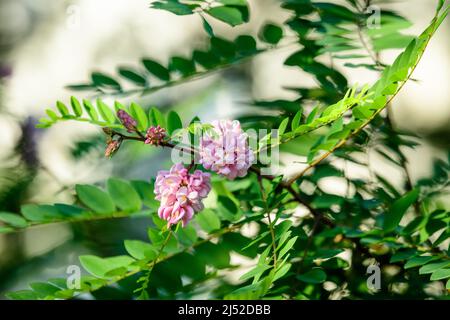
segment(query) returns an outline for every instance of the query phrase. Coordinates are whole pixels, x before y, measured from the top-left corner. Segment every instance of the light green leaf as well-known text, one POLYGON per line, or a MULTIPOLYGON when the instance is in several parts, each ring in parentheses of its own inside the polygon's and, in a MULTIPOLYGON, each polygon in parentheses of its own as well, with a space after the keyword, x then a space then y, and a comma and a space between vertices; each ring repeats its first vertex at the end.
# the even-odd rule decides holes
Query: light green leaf
POLYGON ((63 116, 68 116, 69 114, 68 108, 67 108, 65 104, 60 101, 57 101, 57 108, 62 116, 65 117, 63 116))
POLYGON ((101 258, 96 256, 90 255, 86 255, 84 256, 80 256, 80 261, 83 267, 87 271, 91 274, 99 278, 104 278, 106 274, 110 271, 123 267, 127 267, 128 266, 135 261, 135 260, 128 256, 120 256, 108 258, 101 258))
POLYGON ((76 117, 80 117, 81 116, 83 112, 80 102, 73 96, 71 96, 71 106, 73 110, 76 117))
POLYGON ((141 131, 145 131, 148 127, 148 119, 146 113, 143 108, 139 105, 133 102, 130 106, 130 112, 132 117, 137 120, 138 125, 138 129, 141 131))
POLYGON ((129 254, 134 258, 140 260, 145 259, 152 260, 156 258, 157 256, 158 251, 152 244, 148 243, 138 240, 125 240, 124 243, 126 249, 129 254))
POLYGON ((412 258, 405 264, 404 268, 407 269, 415 267, 421 266, 433 260, 437 259, 437 257, 433 256, 417 256, 412 258))
POLYGON ((19 215, 5 212, 0 212, 0 221, 1 221, 13 227, 18 228, 24 228, 28 226, 28 222, 19 215))
POLYGON ((450 277, 450 268, 442 268, 444 269, 440 269, 433 272, 430 278, 431 281, 435 281, 445 279, 450 277))
POLYGON ((160 125, 163 128, 167 128, 165 119, 160 110, 154 107, 150 109, 149 113, 149 117, 151 125, 154 126, 160 125))
POLYGON ((115 115, 114 114, 111 110, 102 100, 98 99, 97 100, 97 108, 99 113, 105 121, 112 124, 113 123, 116 121, 115 115))
POLYGON ((169 134, 172 134, 174 131, 183 127, 181 119, 177 112, 173 111, 171 111, 168 113, 167 120, 167 130, 169 134))
POLYGON ((107 181, 107 188, 110 195, 117 207, 125 211, 136 211, 140 210, 142 206, 142 202, 140 197, 138 193, 127 181, 114 178, 112 178, 107 181))
POLYGON ((77 185, 75 189, 78 197, 82 203, 92 210, 97 213, 104 214, 113 213, 115 210, 115 206, 113 201, 107 193, 100 189, 94 186, 90 185, 77 185))
POLYGON ((220 219, 214 211, 210 209, 206 209, 196 215, 195 220, 200 226, 204 231, 209 233, 216 230, 220 229, 221 225, 220 219))
POLYGON ((278 256, 280 260, 292 247, 293 247, 298 237, 296 236, 295 236, 287 242, 285 246, 281 249, 278 256))
POLYGON ((432 273, 437 270, 445 267, 450 266, 450 261, 441 261, 432 263, 422 266, 419 270, 419 274, 425 274, 432 273))
POLYGON ((83 105, 90 118, 94 121, 98 121, 98 115, 94 107, 90 101, 85 99, 83 99, 83 105))

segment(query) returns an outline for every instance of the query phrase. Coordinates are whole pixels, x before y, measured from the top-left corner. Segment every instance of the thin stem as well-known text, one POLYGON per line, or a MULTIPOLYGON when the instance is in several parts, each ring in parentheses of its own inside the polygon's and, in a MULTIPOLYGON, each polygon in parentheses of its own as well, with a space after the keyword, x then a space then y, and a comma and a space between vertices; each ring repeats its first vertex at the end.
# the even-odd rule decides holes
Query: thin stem
POLYGON ((165 240, 161 246, 158 253, 156 257, 152 262, 149 268, 143 284, 143 285, 137 290, 142 292, 141 293, 140 298, 143 299, 146 295, 146 290, 147 290, 150 279, 151 274, 156 264, 156 263, 160 258, 164 250, 172 235, 172 231, 169 227, 169 232, 165 240))
MULTIPOLYGON (((416 62, 412 68, 405 81, 402 82, 396 92, 392 95, 384 106, 379 109, 358 128, 341 141, 330 150, 323 154, 322 156, 315 160, 302 171, 294 176, 288 180, 288 184, 291 184, 305 175, 308 171, 316 166, 342 146, 346 144, 346 142, 361 132, 368 124, 372 122, 374 118, 378 116, 392 101, 398 94, 411 77, 420 61, 423 56, 425 48, 421 53, 416 62)), ((433 34, 432 32, 428 37, 424 46, 426 48, 433 34)))
POLYGON ((250 56, 241 57, 236 60, 232 61, 228 63, 221 64, 211 69, 193 74, 182 78, 170 81, 158 86, 153 87, 139 88, 116 92, 117 93, 109 93, 101 92, 100 94, 94 95, 94 98, 101 96, 106 94, 110 96, 127 96, 135 94, 141 94, 141 96, 152 94, 160 90, 168 88, 182 84, 188 82, 199 80, 236 65, 241 64, 252 58, 256 55, 272 51, 284 49, 289 47, 293 45, 298 45, 298 39, 297 41, 283 45, 275 47, 270 47, 257 51, 254 55, 250 56))
POLYGON ((272 222, 270 215, 270 212, 267 203, 267 197, 265 193, 262 181, 262 176, 258 174, 257 179, 258 177, 258 182, 260 189, 263 201, 265 207, 265 211, 267 215, 269 229, 270 231, 272 242, 273 255, 274 265, 274 267, 275 271, 277 267, 276 242, 274 230, 272 222))

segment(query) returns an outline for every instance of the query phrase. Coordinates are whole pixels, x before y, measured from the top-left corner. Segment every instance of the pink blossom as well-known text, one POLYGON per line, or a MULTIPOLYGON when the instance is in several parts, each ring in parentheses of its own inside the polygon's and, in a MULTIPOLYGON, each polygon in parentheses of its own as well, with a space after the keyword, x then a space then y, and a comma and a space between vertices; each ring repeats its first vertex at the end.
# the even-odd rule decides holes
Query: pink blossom
POLYGON ((249 168, 254 160, 253 152, 248 145, 248 137, 241 128, 239 121, 220 120, 212 122, 213 127, 212 132, 204 134, 200 141, 200 162, 206 170, 211 170, 232 180, 238 177, 242 177, 246 175, 249 168))
POLYGON ((157 146, 161 144, 164 140, 166 136, 166 130, 158 125, 157 127, 153 126, 151 127, 147 130, 145 144, 149 144, 157 146))
POLYGON ((207 196, 211 189, 210 178, 210 174, 197 170, 191 173, 180 163, 173 165, 169 172, 165 170, 159 171, 156 179, 154 191, 156 195, 155 198, 161 202, 158 212, 159 217, 167 221, 169 226, 177 223, 181 220, 183 227, 192 219, 195 212, 201 211, 204 207, 202 201, 207 196))

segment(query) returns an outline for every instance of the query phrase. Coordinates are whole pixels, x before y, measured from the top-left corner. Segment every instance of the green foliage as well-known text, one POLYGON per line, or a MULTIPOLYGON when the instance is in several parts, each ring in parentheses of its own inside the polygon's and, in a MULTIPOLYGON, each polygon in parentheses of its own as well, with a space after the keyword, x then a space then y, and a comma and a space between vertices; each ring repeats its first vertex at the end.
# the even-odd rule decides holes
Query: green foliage
MULTIPOLYGON (((317 81, 317 87, 290 88, 298 97, 292 100, 250 101, 251 105, 263 112, 242 115, 240 119, 244 126, 252 128, 279 128, 278 137, 263 136, 255 153, 279 146, 285 151, 304 156, 307 163, 306 169, 294 174, 292 178, 259 175, 260 164, 252 167, 252 173, 231 182, 214 175, 207 208, 196 214, 192 223, 183 228, 179 225, 171 228, 155 214, 159 203, 154 199, 153 182, 109 179, 104 186, 80 185, 75 187, 76 201, 74 205, 43 205, 29 204, 22 207, 21 215, 8 212, 0 212, 0 233, 12 232, 34 225, 55 222, 75 222, 143 215, 152 219, 147 232, 149 238, 124 240, 123 255, 111 257, 81 256, 80 263, 89 275, 82 277, 80 289, 68 289, 63 278, 30 284, 30 289, 9 294, 10 299, 70 299, 89 292, 96 299, 105 291, 127 293, 127 298, 151 299, 190 298, 205 294, 212 298, 227 299, 325 299, 345 291, 351 299, 378 298, 430 298, 425 288, 434 280, 449 290, 450 266, 448 250, 450 211, 437 200, 449 187, 449 161, 435 160, 433 176, 411 182, 403 149, 417 147, 419 137, 394 130, 389 118, 381 113, 410 79, 430 40, 448 13, 441 0, 435 17, 423 33, 414 39, 401 33, 412 24, 392 11, 382 11, 380 28, 367 28, 368 14, 358 1, 346 1, 344 5, 306 0, 281 2, 281 6, 290 13, 290 18, 281 26, 266 22, 258 33, 260 42, 250 35, 238 35, 231 42, 216 35, 207 20, 216 19, 233 26, 249 21, 249 10, 245 0, 194 1, 165 0, 152 2, 151 7, 180 15, 200 14, 208 39, 207 49, 194 50, 190 57, 172 56, 167 66, 148 58, 142 60, 142 67, 118 67, 118 77, 93 72, 89 83, 71 86, 72 89, 94 91, 99 94, 126 95, 132 93, 150 94, 158 90, 186 82, 235 65, 262 52, 275 49, 292 32, 299 48, 282 63, 288 67, 301 69, 317 81), (367 154, 370 147, 405 176, 402 187, 395 185, 391 178, 377 173, 358 179, 350 177, 330 159, 338 159, 371 169, 367 154), (348 61, 346 67, 364 67, 381 73, 374 85, 349 85, 346 76, 324 60, 324 55, 348 61), (377 293, 367 289, 367 265, 379 261, 382 267, 396 266, 396 275, 382 277, 382 287, 377 293), (226 274, 234 269, 235 254, 254 260, 252 267, 239 273, 239 284, 230 282, 226 274), (341 179, 348 187, 347 194, 331 194, 321 185, 329 178, 341 179), (381 51, 394 48, 402 50, 391 66, 383 63, 376 56, 381 51), (294 214, 298 206, 306 208, 309 214, 300 218, 294 214), (395 284, 409 284, 403 292, 394 291, 395 284), (358 63, 358 59, 370 57, 373 63, 358 63), (126 91, 121 79, 134 87, 126 91), (330 293, 324 283, 337 287, 330 293)), ((71 120, 86 122, 109 129, 109 138, 125 137, 125 129, 115 115, 118 109, 126 110, 137 122, 137 129, 129 139, 141 141, 148 127, 158 125, 167 130, 169 143, 180 145, 180 136, 210 130, 211 126, 195 119, 185 122, 174 109, 164 115, 157 107, 141 106, 136 103, 125 106, 117 101, 112 108, 99 99, 94 102, 71 97, 71 111, 63 102, 57 101, 56 110, 46 109, 47 118, 41 119, 39 127, 46 128, 60 121, 71 120)))
POLYGON ((203 0, 194 2, 179 0, 166 0, 162 1, 156 1, 151 4, 152 8, 165 10, 178 15, 188 15, 201 12, 215 18, 232 26, 236 26, 248 21, 249 15, 248 8, 246 0, 227 0, 207 1, 203 0))
POLYGON ((12 232, 24 228, 42 224, 61 222, 81 222, 95 220, 144 215, 149 215, 149 210, 155 210, 157 204, 154 199, 154 194, 146 190, 152 190, 150 183, 143 181, 131 181, 130 183, 121 179, 111 178, 106 183, 107 187, 107 191, 92 185, 77 185, 75 188, 77 198, 79 202, 72 205, 65 204, 43 205, 30 204, 22 206, 21 215, 12 213, 4 212, 0 212, 0 221, 5 225, 0 227, 0 234, 12 232))

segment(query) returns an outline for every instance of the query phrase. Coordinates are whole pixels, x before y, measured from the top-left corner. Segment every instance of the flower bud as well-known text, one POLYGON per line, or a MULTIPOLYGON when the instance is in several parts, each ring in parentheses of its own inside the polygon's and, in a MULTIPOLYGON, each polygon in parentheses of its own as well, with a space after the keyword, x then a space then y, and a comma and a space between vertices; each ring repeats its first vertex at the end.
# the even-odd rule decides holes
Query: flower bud
POLYGON ((154 127, 154 126, 151 127, 147 130, 145 144, 155 145, 156 146, 161 145, 161 144, 164 140, 166 136, 166 130, 158 125, 159 126, 154 127))
POLYGON ((131 133, 136 131, 137 123, 135 119, 130 116, 127 112, 121 109, 117 111, 117 115, 119 119, 124 126, 127 130, 127 131, 131 133))
POLYGON ((108 158, 112 157, 113 154, 120 148, 121 142, 120 140, 111 140, 113 139, 109 140, 105 151, 105 157, 109 157, 108 158))

